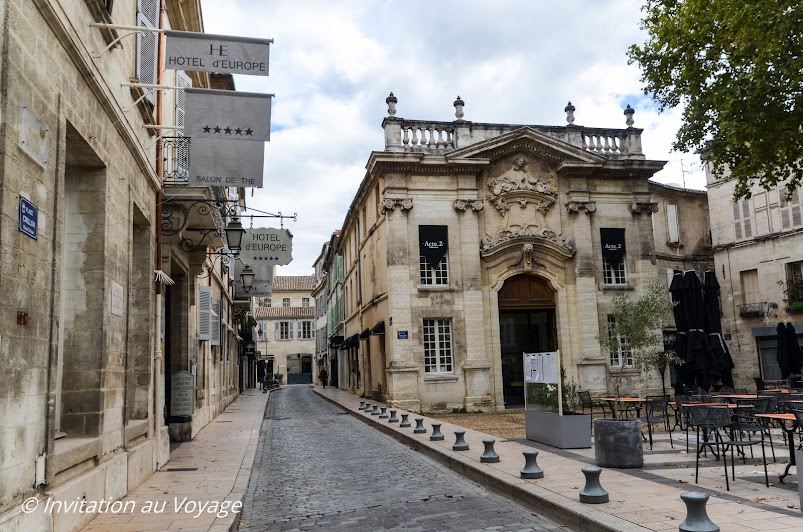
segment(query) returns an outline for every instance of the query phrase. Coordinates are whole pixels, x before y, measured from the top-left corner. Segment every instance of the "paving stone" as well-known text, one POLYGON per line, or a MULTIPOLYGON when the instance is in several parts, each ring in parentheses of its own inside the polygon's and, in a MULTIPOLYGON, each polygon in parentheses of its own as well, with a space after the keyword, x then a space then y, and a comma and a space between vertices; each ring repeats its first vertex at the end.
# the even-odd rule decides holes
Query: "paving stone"
POLYGON ((286 387, 271 396, 262 429, 240 523, 240 531, 282 530, 373 531, 414 531, 455 530, 534 531, 559 530, 563 527, 492 493, 413 451, 395 440, 371 428, 320 397, 307 387, 286 387))

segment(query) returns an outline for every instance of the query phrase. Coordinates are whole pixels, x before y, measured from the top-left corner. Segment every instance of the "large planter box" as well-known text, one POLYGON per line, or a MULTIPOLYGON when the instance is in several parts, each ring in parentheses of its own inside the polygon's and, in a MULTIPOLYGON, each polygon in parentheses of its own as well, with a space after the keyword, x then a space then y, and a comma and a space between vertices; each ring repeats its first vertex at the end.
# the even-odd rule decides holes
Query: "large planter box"
POLYGON ((800 504, 799 507, 803 512, 803 473, 801 473, 801 465, 803 465, 803 450, 795 448, 795 458, 797 474, 798 484, 799 500, 800 504))
POLYGON ((527 439, 562 449, 591 448, 591 419, 589 414, 567 415, 560 415, 556 413, 525 410, 526 435, 527 439))

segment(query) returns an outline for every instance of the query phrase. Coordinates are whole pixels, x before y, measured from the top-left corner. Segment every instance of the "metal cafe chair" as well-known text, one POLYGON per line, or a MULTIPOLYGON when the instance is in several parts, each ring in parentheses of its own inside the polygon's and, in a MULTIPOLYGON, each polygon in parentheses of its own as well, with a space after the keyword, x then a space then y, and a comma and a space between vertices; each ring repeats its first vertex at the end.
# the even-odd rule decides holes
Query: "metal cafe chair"
POLYGON ((719 407, 696 407, 691 410, 692 418, 697 434, 697 448, 695 468, 695 483, 699 482, 699 455, 705 445, 714 445, 722 456, 726 482, 726 490, 729 491, 729 484, 727 470, 727 456, 726 451, 730 448, 731 456, 731 477, 735 480, 734 450, 757 445, 761 445, 765 477, 765 485, 769 488, 766 456, 764 448, 763 430, 757 433, 762 437, 757 440, 737 440, 733 438, 731 431, 732 422, 730 410, 727 406, 719 407), (704 435, 701 440, 701 430, 704 435))
MULTIPOLYGON (((770 401, 770 397, 760 397, 756 399, 737 399, 737 405, 748 407, 746 408, 740 408, 735 414, 735 421, 731 428, 735 431, 737 431, 742 439, 746 433, 749 440, 754 433, 761 432, 767 437, 770 443, 773 460, 776 463, 776 458, 774 452, 774 446, 770 429, 769 420, 755 417, 755 414, 765 414, 769 413, 770 401)), ((751 446, 751 457, 753 457, 753 452, 751 446)))
POLYGON ((591 419, 592 431, 593 429, 593 424, 594 414, 602 414, 605 418, 605 408, 602 402, 593 399, 588 391, 577 391, 581 406, 581 411, 584 415, 588 408, 591 419), (595 412, 595 407, 599 408, 600 412, 595 412))
POLYGON ((645 405, 645 415, 637 418, 638 420, 647 424, 648 429, 650 449, 653 450, 652 425, 658 423, 662 423, 669 434, 670 444, 673 449, 672 432, 669 422, 669 395, 647 395, 645 405))

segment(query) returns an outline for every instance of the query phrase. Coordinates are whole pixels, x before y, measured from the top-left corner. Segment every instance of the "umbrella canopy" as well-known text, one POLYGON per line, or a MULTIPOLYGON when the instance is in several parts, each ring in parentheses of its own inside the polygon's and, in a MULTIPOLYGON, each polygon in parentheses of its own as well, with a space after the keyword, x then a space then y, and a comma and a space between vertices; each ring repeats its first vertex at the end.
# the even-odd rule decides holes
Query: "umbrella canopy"
POLYGON ((732 371, 734 364, 730 352, 721 335, 721 326, 720 287, 714 271, 709 270, 704 273, 703 292, 705 325, 704 329, 708 336, 709 342, 715 359, 719 367, 722 384, 733 387, 732 371))
POLYGON ((800 374, 803 366, 803 358, 800 350, 794 325, 790 323, 784 324, 780 321, 776 329, 777 335, 777 351, 776 356, 783 379, 787 379, 791 374, 800 374))
POLYGON ((675 305, 673 308, 673 313, 676 327, 678 332, 684 332, 688 330, 688 328, 685 323, 685 320, 680 303, 682 297, 683 285, 683 272, 674 269, 674 274, 669 289, 672 300, 675 305))

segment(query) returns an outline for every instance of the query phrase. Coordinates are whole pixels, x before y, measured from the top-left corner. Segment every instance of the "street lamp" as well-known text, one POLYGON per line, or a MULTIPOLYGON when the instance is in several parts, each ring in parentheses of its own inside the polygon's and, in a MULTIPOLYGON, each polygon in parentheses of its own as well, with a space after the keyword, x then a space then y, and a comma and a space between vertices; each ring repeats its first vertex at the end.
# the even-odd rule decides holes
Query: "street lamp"
POLYGON ((253 282, 255 277, 255 272, 251 269, 250 265, 245 265, 241 274, 241 279, 244 291, 249 293, 253 286, 253 282))
POLYGON ((238 217, 233 217, 225 229, 225 232, 229 250, 234 255, 238 255, 241 249, 242 239, 245 231, 240 222, 238 217))

